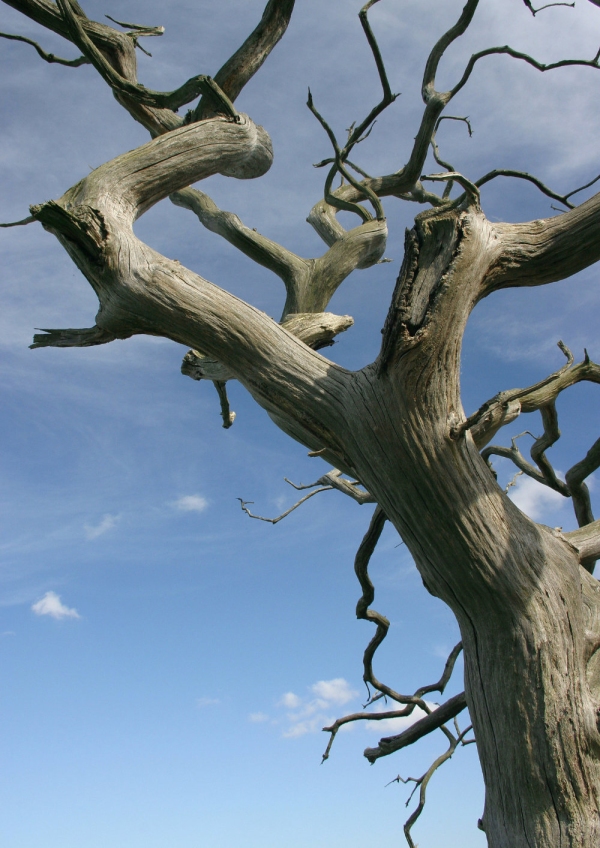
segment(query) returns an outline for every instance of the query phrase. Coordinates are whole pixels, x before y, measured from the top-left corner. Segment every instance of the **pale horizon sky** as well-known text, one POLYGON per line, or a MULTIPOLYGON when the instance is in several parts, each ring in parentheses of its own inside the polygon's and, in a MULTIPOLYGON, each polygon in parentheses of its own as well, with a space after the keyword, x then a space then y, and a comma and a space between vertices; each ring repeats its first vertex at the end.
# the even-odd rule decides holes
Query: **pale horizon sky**
MULTIPOLYGON (((216 392, 179 374, 184 348, 166 340, 138 337, 95 348, 28 350, 35 327, 91 327, 98 304, 92 291, 54 238, 36 225, 0 231, 2 278, 0 460, 0 650, 4 685, 0 694, 0 843, 7 848, 282 848, 362 848, 367 841, 402 845, 408 787, 389 782, 398 775, 419 776, 446 746, 441 733, 370 768, 361 752, 401 725, 357 725, 338 736, 329 761, 319 764, 328 739, 321 726, 365 703, 361 655, 374 630, 353 613, 360 591, 353 570, 354 555, 373 513, 332 491, 317 495, 275 527, 244 516, 237 498, 249 500, 258 514, 276 516, 297 499, 283 478, 309 484, 328 468, 279 431, 237 383, 228 388, 236 423, 223 431, 216 392)), ((380 97, 378 79, 357 18, 361 2, 298 0, 287 35, 236 102, 273 137, 275 161, 268 175, 255 182, 213 177, 201 186, 223 208, 304 256, 318 256, 326 249, 304 219, 323 191, 324 172, 311 166, 330 154, 327 138, 305 106, 307 89, 339 135, 380 97)), ((448 112, 471 118, 473 137, 459 123, 444 122, 438 136, 442 156, 472 180, 497 166, 530 171, 559 191, 568 191, 600 174, 598 155, 600 69, 569 68, 542 75, 525 65, 497 55, 484 60, 448 112)), ((0 39, 2 122, 0 129, 0 222, 25 218, 29 205, 57 197, 96 166, 146 141, 148 134, 125 113, 93 69, 48 65, 26 44, 0 39)), ((532 384, 563 365, 558 340, 600 362, 598 269, 593 267, 572 279, 540 289, 504 291, 478 305, 466 331, 462 377, 466 413, 501 390, 532 384)), ((131 0, 81 0, 89 17, 104 21, 104 15, 167 28, 164 36, 143 41, 154 57, 138 54, 140 80, 149 87, 168 91, 199 72, 213 74, 251 31, 263 13, 263 0, 206 0, 201 4, 131 0)), ((406 693, 438 678, 459 632, 450 612, 426 592, 406 549, 388 525, 372 560, 375 605, 393 624, 375 663, 378 676, 406 693)), ((402 167, 419 123, 421 72, 431 45, 459 16, 463 0, 382 0, 369 13, 397 98, 356 154, 367 172, 388 173, 402 167)), ((594 56, 599 44, 600 9, 582 0, 574 8, 551 8, 533 18, 520 0, 482 0, 472 27, 441 63, 440 86, 453 84, 473 51, 504 42, 546 61, 594 56)), ((278 319, 285 295, 280 281, 201 227, 191 214, 164 201, 137 222, 135 232, 148 243, 278 319)), ((335 296, 330 311, 355 317, 355 326, 323 353, 351 370, 363 367, 377 356, 381 329, 402 257, 404 231, 421 208, 387 198, 390 263, 355 273, 335 296)), ((412 834, 422 848, 483 848, 485 839, 475 826, 483 810, 483 789, 474 745, 457 752, 430 784, 427 808, 412 834)), ((579 384, 559 398, 562 438, 551 454, 562 473, 582 457, 598 436, 598 387, 579 384)), ((556 214, 549 200, 526 183, 499 179, 482 190, 483 209, 491 220, 524 220, 556 214)), ((510 497, 536 521, 574 529, 573 508, 559 496, 519 477, 510 497)), ((36 39, 47 50, 71 59, 76 48, 0 3, 0 30, 36 39)), ((539 418, 523 417, 502 438, 539 427, 539 418)), ((503 486, 514 476, 507 462, 496 463, 503 486)), ((460 663, 446 696, 463 689, 460 663)))

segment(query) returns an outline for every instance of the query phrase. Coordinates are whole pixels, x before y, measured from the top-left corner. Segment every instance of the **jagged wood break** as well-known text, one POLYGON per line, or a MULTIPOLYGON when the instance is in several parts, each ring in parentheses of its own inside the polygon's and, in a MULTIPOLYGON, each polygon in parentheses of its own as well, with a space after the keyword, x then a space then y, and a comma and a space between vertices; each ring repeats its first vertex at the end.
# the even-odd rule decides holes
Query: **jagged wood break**
MULTIPOLYGON (((77 67, 90 63, 111 88, 118 103, 151 133, 148 143, 97 168, 56 200, 34 207, 21 224, 37 221, 55 235, 96 292, 100 305, 94 328, 50 330, 35 336, 33 347, 101 344, 145 332, 189 345, 183 373, 216 383, 225 427, 233 422, 224 384, 237 378, 282 429, 336 468, 316 483, 378 505, 355 564, 363 592, 356 614, 378 626, 364 657, 365 680, 376 693, 400 704, 394 716, 423 705, 428 715, 401 736, 384 739, 365 755, 373 761, 440 727, 451 746, 414 785, 420 787, 419 805, 405 826, 408 843, 431 773, 465 738, 466 731, 445 727, 468 703, 486 785, 486 807, 480 823, 492 848, 589 848, 600 843, 599 789, 600 785, 600 589, 591 572, 600 552, 600 522, 594 521, 584 480, 600 463, 599 443, 560 481, 545 453, 559 435, 554 401, 558 393, 579 380, 598 381, 598 367, 589 361, 567 366, 533 387, 502 392, 467 418, 458 393, 461 343, 468 316, 480 300, 509 287, 544 285, 570 276, 600 259, 600 194, 575 207, 571 199, 579 189, 560 196, 530 174, 504 169, 471 180, 442 159, 437 139, 442 119, 469 120, 442 113, 487 55, 501 54, 546 73, 569 65, 595 75, 599 56, 545 64, 508 46, 485 48, 471 57, 453 89, 437 91, 436 74, 443 55, 469 26, 481 0, 468 0, 455 24, 436 42, 424 65, 421 123, 406 130, 413 142, 408 160, 392 174, 371 176, 351 160, 378 115, 395 100, 367 14, 374 0, 359 12, 383 91, 381 100, 340 144, 311 96, 309 106, 333 144, 323 192, 308 218, 327 246, 321 257, 304 259, 253 230, 190 185, 217 173, 240 179, 258 179, 272 164, 270 135, 233 105, 250 78, 257 72, 288 27, 295 0, 269 0, 257 28, 213 77, 201 72, 171 91, 151 91, 138 82, 135 51, 142 36, 160 36, 163 27, 113 22, 128 32, 89 19, 76 0, 4 0, 7 4, 73 44, 79 55, 60 60, 26 37, 1 34, 33 46, 43 61, 77 67), (441 681, 405 697, 377 679, 372 668, 373 654, 387 631, 387 619, 369 608, 374 596, 366 567, 385 520, 392 522, 412 554, 427 589, 448 604, 459 622, 465 661, 465 691, 432 712, 423 699, 425 692, 443 691, 461 646, 452 653, 441 681), (193 212, 200 222, 281 278, 288 294, 280 323, 143 243, 133 234, 132 223, 154 205, 167 197, 193 212), (348 372, 317 352, 353 322, 325 311, 335 291, 351 272, 382 260, 387 232, 382 200, 388 196, 425 205, 406 237, 405 255, 391 303, 377 360, 358 372, 348 372), (580 529, 566 535, 533 522, 505 496, 487 462, 491 455, 508 456, 521 471, 573 499, 580 529), (556 217, 516 224, 490 222, 480 207, 480 188, 498 176, 528 180, 567 209, 556 217), (530 464, 516 447, 487 446, 504 424, 533 409, 542 412, 545 433, 533 444, 530 464), (347 231, 335 217, 339 208, 357 213, 359 225, 347 231), (430 148, 441 172, 422 176, 430 148), (183 118, 176 110, 191 104, 183 118)), ((355 714, 329 727, 332 739, 341 723, 374 715, 355 714)), ((533 15, 542 10, 523 0, 533 15)))

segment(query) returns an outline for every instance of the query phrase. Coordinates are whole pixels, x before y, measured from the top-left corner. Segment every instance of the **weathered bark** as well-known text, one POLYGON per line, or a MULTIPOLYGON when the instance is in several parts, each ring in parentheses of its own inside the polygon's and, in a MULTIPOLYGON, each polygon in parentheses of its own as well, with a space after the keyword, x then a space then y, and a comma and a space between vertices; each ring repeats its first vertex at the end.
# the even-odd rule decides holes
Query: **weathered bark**
MULTIPOLYGON (((95 290, 101 303, 94 329, 57 331, 36 337, 35 347, 98 344, 139 333, 162 335, 203 353, 189 368, 221 384, 232 376, 240 380, 282 429, 364 485, 406 542, 427 588, 450 606, 460 625, 465 655, 466 689, 486 785, 486 807, 482 822, 491 848, 588 848, 600 844, 600 649, 600 587, 579 563, 600 554, 600 533, 597 522, 565 536, 528 520, 500 490, 477 447, 505 418, 500 406, 473 432, 465 424, 459 385, 461 343, 466 322, 477 301, 501 287, 542 284, 564 278, 600 259, 600 194, 561 217, 515 225, 489 223, 477 205, 477 189, 472 183, 462 206, 441 202, 440 209, 421 214, 406 240, 406 254, 386 322, 380 356, 374 364, 351 374, 311 349, 349 326, 350 318, 321 314, 337 286, 352 269, 377 262, 385 242, 385 221, 371 221, 345 233, 327 202, 316 205, 310 218, 331 249, 319 260, 303 260, 245 227, 188 185, 215 173, 250 179, 266 172, 273 158, 269 136, 246 116, 201 118, 215 106, 205 101, 186 126, 151 93, 138 91, 133 47, 126 37, 86 19, 76 3, 59 2, 65 16, 48 0, 4 0, 90 53, 122 104, 158 138, 98 168, 59 199, 32 209, 33 216, 58 238, 95 290), (155 203, 171 195, 219 233, 284 278, 289 293, 282 325, 139 241, 132 231, 133 222, 155 203)), ((421 192, 419 178, 437 121, 444 107, 467 80, 478 53, 455 88, 443 93, 435 91, 435 72, 447 46, 467 29, 479 0, 468 0, 459 21, 437 42, 426 66, 422 89, 425 110, 408 163, 395 174, 362 181, 379 195, 421 192)), ((259 28, 223 68, 217 79, 232 98, 262 62, 287 25, 294 2, 270 0, 259 28)), ((337 198, 354 202, 365 198, 354 185, 336 191, 337 198)))
MULTIPOLYGON (((465 653, 467 694, 488 793, 483 825, 491 848, 589 847, 600 840, 598 801, 600 740, 596 723, 600 694, 596 648, 600 645, 600 598, 596 582, 580 568, 577 550, 561 536, 528 520, 501 491, 479 454, 468 430, 456 438, 457 426, 464 419, 459 392, 460 345, 465 324, 506 246, 477 207, 422 214, 407 241, 407 254, 390 309, 379 361, 354 374, 330 363, 270 319, 138 241, 130 228, 139 211, 206 172, 235 170, 246 177, 261 173, 269 162, 269 140, 245 118, 241 125, 219 119, 178 130, 98 169, 56 203, 35 210, 36 217, 55 232, 97 291, 101 304, 97 325, 115 336, 151 331, 201 349, 227 367, 288 432, 355 474, 382 507, 407 544, 428 589, 450 605, 460 625, 465 653), (143 180, 128 179, 128 172, 136 172, 143 161, 143 180)), ((572 261, 591 262, 589 253, 572 261)))

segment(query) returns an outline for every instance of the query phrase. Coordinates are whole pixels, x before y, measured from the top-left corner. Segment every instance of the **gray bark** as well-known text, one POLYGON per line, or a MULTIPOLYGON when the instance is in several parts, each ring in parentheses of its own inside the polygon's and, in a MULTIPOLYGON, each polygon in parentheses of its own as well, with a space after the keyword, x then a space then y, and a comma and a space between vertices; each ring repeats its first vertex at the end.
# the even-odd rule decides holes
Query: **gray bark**
MULTIPOLYGON (((156 138, 96 169, 59 199, 31 209, 34 217, 56 236, 93 287, 101 304, 94 329, 49 331, 34 346, 98 344, 139 333, 165 336, 200 353, 187 364, 197 378, 240 380, 282 429, 365 486, 406 542, 427 588, 450 606, 460 626, 465 656, 466 692, 486 784, 486 809, 481 823, 491 848, 589 848, 600 843, 599 789, 600 785, 600 588, 580 563, 600 554, 598 521, 565 536, 528 520, 501 491, 477 449, 515 409, 497 406, 471 430, 461 405, 459 383, 461 343, 466 322, 477 301, 503 287, 540 285, 564 278, 600 259, 600 194, 560 217, 520 224, 491 224, 478 207, 476 186, 463 179, 467 193, 461 205, 440 203, 440 208, 420 215, 407 237, 405 258, 392 300, 377 361, 358 372, 347 372, 312 349, 347 327, 351 319, 323 313, 333 293, 349 272, 379 260, 385 243, 385 221, 369 221, 346 233, 325 201, 316 206, 310 218, 330 248, 321 259, 305 261, 248 229, 189 185, 215 173, 248 180, 264 174, 273 160, 269 135, 246 116, 215 116, 212 94, 187 125, 161 104, 161 93, 138 91, 133 48, 127 38, 80 16, 75 31, 49 0, 4 1, 86 49, 123 104, 156 138), (141 242, 133 233, 133 222, 153 205, 167 196, 195 211, 201 221, 283 277, 289 296, 281 324, 141 242)), ((478 0, 468 0, 457 24, 434 46, 423 79, 424 113, 408 163, 393 176, 364 179, 362 184, 378 194, 418 195, 422 166, 441 111, 469 77, 475 58, 454 90, 435 92, 435 74, 445 48, 467 29, 478 0)), ((233 99, 285 30, 294 3, 270 1, 256 33, 219 72, 222 92, 233 99)), ((365 198, 354 185, 337 190, 336 198, 354 203, 365 198)), ((59 5, 79 15, 77 3, 59 5)))

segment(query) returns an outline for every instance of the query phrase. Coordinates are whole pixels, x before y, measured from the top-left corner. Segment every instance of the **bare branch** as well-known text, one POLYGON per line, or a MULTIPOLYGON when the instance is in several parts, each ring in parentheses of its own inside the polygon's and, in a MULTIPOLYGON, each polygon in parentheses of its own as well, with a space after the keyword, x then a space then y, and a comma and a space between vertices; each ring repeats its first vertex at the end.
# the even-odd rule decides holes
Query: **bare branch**
POLYGON ((58 57, 51 53, 46 52, 41 46, 34 41, 23 36, 16 35, 0 32, 0 37, 11 40, 19 41, 30 45, 34 47, 41 58, 50 63, 55 63, 71 67, 78 67, 84 64, 90 64, 90 60, 84 56, 77 57, 77 59, 69 60, 58 57))
POLYGON ((377 747, 365 749, 364 756, 372 764, 379 758, 386 756, 411 745, 440 728, 467 708, 465 693, 461 692, 427 715, 417 721, 401 733, 396 735, 380 739, 377 747))
POLYGON ((452 675, 457 660, 463 648, 462 641, 454 646, 448 657, 441 678, 435 683, 424 686, 416 690, 415 695, 418 697, 422 697, 426 694, 433 692, 443 693, 452 675))
POLYGON ((283 519, 313 496, 327 490, 331 490, 333 486, 323 486, 307 494, 282 514, 274 518, 270 518, 264 517, 254 514, 248 509, 247 504, 253 504, 253 501, 245 501, 240 498, 236 498, 240 501, 241 508, 249 517, 270 523, 274 525, 283 519))
POLYGON ((576 530, 562 534, 576 549, 580 557, 582 563, 587 560, 595 560, 600 558, 600 519, 583 526, 576 530))
POLYGON ((89 37, 73 7, 73 0, 56 0, 58 5, 69 27, 71 38, 88 58, 106 82, 117 92, 132 97, 141 104, 157 108, 168 108, 174 111, 203 93, 209 93, 219 103, 219 111, 237 121, 239 116, 228 97, 210 77, 201 75, 192 78, 177 89, 170 92, 152 91, 137 83, 132 82, 121 75, 104 56, 89 37))
MULTIPOLYGON (((418 689, 413 696, 403 696, 406 706, 400 709, 378 712, 361 712, 347 715, 337 720, 331 725, 322 729, 331 734, 325 751, 323 755, 322 762, 328 759, 336 736, 340 728, 346 724, 358 721, 379 721, 392 718, 405 717, 411 715, 416 706, 420 706, 419 702, 414 700, 421 698, 424 694, 435 691, 443 692, 452 674, 458 656, 462 648, 462 643, 458 643, 452 651, 447 660, 442 676, 438 682, 418 689)), ((400 744, 395 750, 412 744, 440 727, 465 707, 464 692, 457 696, 412 725, 401 736, 408 734, 407 741, 400 744), (462 697, 464 705, 455 714, 453 711, 458 703, 456 699, 462 697), (413 728, 419 728, 414 734, 409 735, 413 728)), ((386 695, 382 692, 369 699, 368 705, 372 705, 386 695)), ((368 752, 380 749, 367 749, 364 755, 369 758, 368 752)), ((384 739, 380 741, 386 743, 390 739, 384 739)), ((395 740, 401 737, 389 737, 395 740)), ((383 753, 376 756, 384 756, 387 754, 383 753)))
MULTIPOLYGON (((293 11, 295 0, 269 0, 266 6, 259 24, 242 45, 220 69, 214 77, 215 82, 233 103, 247 83, 260 68, 286 31, 293 11)), ((205 118, 219 103, 211 94, 205 94, 196 111, 196 118, 205 118)))
MULTIPOLYGON (((468 117, 448 116, 442 115, 437 121, 433 131, 430 143, 436 163, 445 168, 447 171, 452 172, 456 170, 451 164, 443 160, 441 157, 436 139, 437 132, 442 121, 447 120, 462 122, 466 124, 470 138, 472 135, 472 127, 468 117)), ((453 185, 453 181, 449 180, 444 190, 441 200, 445 200, 449 198, 453 185)))
POLYGON ((599 68, 600 51, 590 60, 569 59, 547 64, 542 63, 525 53, 516 50, 507 45, 489 48, 472 55, 468 63, 462 78, 451 91, 451 97, 455 96, 464 86, 468 80, 476 64, 480 59, 490 55, 508 55, 514 58, 525 62, 541 72, 552 70, 563 67, 576 66, 599 68))
POLYGON ((600 439, 598 439, 586 454, 585 458, 571 468, 565 475, 566 482, 573 500, 576 516, 580 527, 589 524, 594 521, 588 487, 582 482, 600 466, 600 439))
POLYGON ((161 36, 164 34, 165 30, 164 26, 149 26, 132 23, 123 22, 116 19, 107 14, 106 13, 105 17, 115 23, 124 28, 135 30, 136 36, 161 36))
POLYGON ((330 140, 335 152, 335 159, 326 179, 324 193, 324 199, 330 205, 343 210, 353 212, 361 217, 364 223, 371 220, 371 216, 363 207, 356 203, 346 201, 331 193, 334 177, 339 172, 345 177, 351 185, 373 204, 379 219, 384 217, 381 205, 378 198, 369 187, 360 183, 348 172, 343 163, 343 153, 331 128, 327 122, 315 107, 310 88, 308 92, 307 106, 320 123, 330 140))
MULTIPOLYGON (((98 326, 92 328, 80 329, 39 329, 45 335, 35 334, 30 349, 45 347, 83 347, 94 346, 109 343, 117 339, 116 335, 98 326)), ((128 336, 119 336, 120 339, 128 336)))
MULTIPOLYGON (((471 204, 478 209, 480 202, 480 193, 478 187, 461 174, 457 172, 448 172, 448 173, 425 175, 420 176, 422 180, 447 182, 449 181, 459 183, 465 190, 471 204)), ((457 198, 452 205, 460 205, 462 198, 457 198)))
POLYGON ((523 0, 526 6, 531 12, 533 16, 542 11, 549 8, 560 6, 574 8, 575 6, 575 2, 570 3, 564 2, 554 2, 546 4, 536 9, 532 6, 531 0, 523 0))
POLYGON ((364 133, 369 133, 376 119, 399 95, 392 93, 379 47, 370 25, 367 14, 369 9, 380 0, 369 0, 359 12, 359 18, 375 60, 383 92, 382 100, 370 112, 364 120, 352 129, 344 149, 344 161, 354 146, 361 141, 364 133))
POLYGON ((434 761, 425 774, 418 778, 403 778, 399 775, 390 783, 394 782, 408 784, 406 783, 413 782, 415 786, 406 803, 407 807, 418 787, 420 789, 419 798, 419 802, 416 808, 405 823, 404 828, 405 837, 410 848, 418 848, 412 839, 411 832, 412 828, 420 816, 424 808, 426 801, 426 789, 431 778, 437 769, 445 762, 450 759, 460 744, 470 744, 473 740, 463 741, 466 734, 472 730, 471 725, 456 737, 450 734, 450 743, 448 749, 434 761))
POLYGON ((34 216, 30 216, 26 218, 15 222, 4 223, 0 223, 0 228, 9 228, 19 226, 24 226, 31 223, 35 222, 36 218, 34 216))
POLYGON ((357 481, 348 480, 342 477, 342 472, 337 469, 333 469, 313 483, 308 485, 296 484, 287 478, 284 478, 286 482, 294 488, 299 491, 322 485, 329 486, 352 498, 360 505, 375 502, 373 496, 362 488, 357 488, 362 485, 357 481))
POLYGON ((237 215, 220 210, 210 197, 197 189, 187 188, 172 195, 171 199, 175 204, 192 210, 206 228, 220 235, 254 261, 272 271, 283 280, 287 295, 281 320, 293 319, 294 314, 322 312, 341 283, 355 268, 367 268, 379 261, 385 248, 387 237, 387 227, 384 221, 372 221, 347 232, 340 224, 330 250, 318 259, 305 259, 243 224, 237 215))
POLYGON ((525 180, 530 182, 534 185, 547 196, 562 203, 572 210, 576 207, 569 200, 573 195, 588 188, 600 180, 600 175, 596 177, 584 185, 563 195, 560 195, 552 190, 536 177, 525 172, 511 169, 494 169, 475 182, 479 188, 499 176, 511 177, 525 180))
POLYGON ((600 383, 600 366, 592 362, 587 355, 583 361, 573 367, 573 355, 562 341, 558 345, 567 358, 567 362, 562 368, 535 384, 525 389, 517 389, 501 392, 485 403, 462 424, 453 431, 452 436, 457 439, 469 429, 479 450, 484 447, 502 427, 516 419, 521 412, 531 412, 541 409, 557 398, 561 392, 578 382, 585 381, 600 383))

